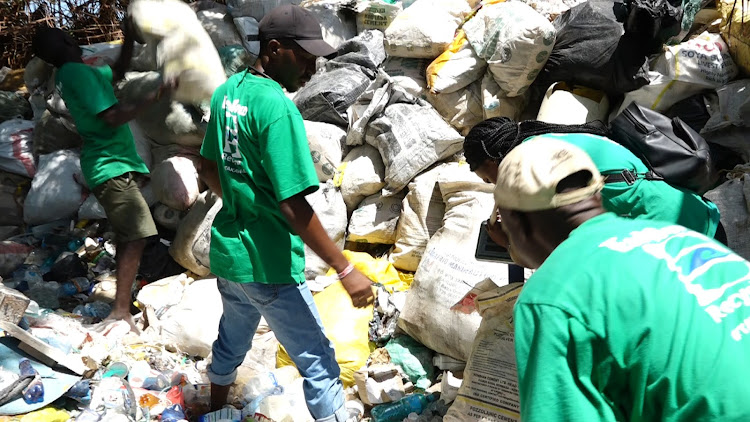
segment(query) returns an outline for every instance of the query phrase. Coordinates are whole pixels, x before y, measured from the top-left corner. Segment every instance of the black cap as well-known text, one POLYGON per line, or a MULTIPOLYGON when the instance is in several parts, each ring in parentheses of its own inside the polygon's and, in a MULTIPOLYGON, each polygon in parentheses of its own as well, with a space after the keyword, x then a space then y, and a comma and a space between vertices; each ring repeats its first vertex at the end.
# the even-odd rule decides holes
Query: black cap
POLYGON ((316 17, 309 11, 299 6, 289 4, 276 7, 263 17, 259 23, 259 36, 261 40, 276 39, 292 39, 303 49, 314 56, 325 57, 335 54, 336 50, 323 40, 321 27, 316 17))

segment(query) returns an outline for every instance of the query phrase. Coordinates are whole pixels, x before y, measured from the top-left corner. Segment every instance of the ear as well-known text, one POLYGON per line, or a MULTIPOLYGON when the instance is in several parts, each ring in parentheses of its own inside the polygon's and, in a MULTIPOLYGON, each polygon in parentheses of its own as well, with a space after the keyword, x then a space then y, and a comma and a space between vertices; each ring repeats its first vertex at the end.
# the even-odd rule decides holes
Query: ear
POLYGON ((280 49, 284 46, 282 46, 281 42, 275 39, 271 39, 273 40, 268 41, 267 47, 268 55, 271 56, 275 56, 279 55, 280 51, 280 49))

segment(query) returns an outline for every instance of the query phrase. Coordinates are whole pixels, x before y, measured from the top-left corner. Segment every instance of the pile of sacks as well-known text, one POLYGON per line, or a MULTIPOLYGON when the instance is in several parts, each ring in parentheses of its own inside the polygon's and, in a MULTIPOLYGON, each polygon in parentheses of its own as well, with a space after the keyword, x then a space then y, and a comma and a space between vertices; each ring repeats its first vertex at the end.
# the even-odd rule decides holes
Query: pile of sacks
MULTIPOLYGON (((186 69, 169 67, 175 50, 187 45, 206 54, 208 64, 194 71, 211 73, 213 85, 253 63, 259 51, 258 22, 273 6, 298 3, 318 16, 326 40, 340 51, 335 59, 318 59, 318 73, 291 97, 302 114, 321 189, 307 197, 329 235, 356 265, 383 287, 373 308, 355 310, 325 263, 307 248, 305 275, 317 295, 327 333, 333 338, 345 382, 354 396, 369 406, 395 401, 415 388, 444 392, 443 403, 455 402, 452 409, 432 409, 434 416, 459 421, 479 420, 485 414, 516 421, 519 401, 512 387, 515 378, 509 310, 496 308, 496 297, 515 298, 519 287, 510 283, 507 264, 475 259, 480 223, 489 217, 493 207, 492 186, 475 177, 461 157, 463 137, 476 123, 495 116, 570 124, 612 120, 633 102, 671 117, 678 117, 707 140, 729 179, 705 195, 719 206, 730 247, 749 259, 750 187, 750 149, 744 139, 748 108, 748 79, 737 79, 750 70, 746 13, 723 0, 714 8, 701 9, 701 2, 688 1, 676 6, 668 2, 559 1, 389 0, 228 0, 226 6, 205 0, 187 6, 167 1, 140 0, 136 3, 171 11, 140 30, 141 41, 130 72, 117 87, 119 97, 133 100, 154 89, 163 79, 186 69), (398 359, 405 347, 439 356, 416 369, 398 359), (484 350, 502 349, 503 370, 492 370, 484 350), (169 40, 170 26, 193 28, 199 35, 169 40), (497 397, 503 410, 480 404, 482 397, 497 397), (370 354, 371 341, 387 351, 370 354)), ((23 116, 0 123, 0 145, 3 191, 0 232, 6 238, 33 226, 59 219, 104 218, 103 212, 82 182, 76 149, 81 142, 64 104, 54 90, 52 70, 34 59, 25 70, 31 100, 9 93, 1 97, 0 116, 23 116)), ((197 159, 205 128, 206 97, 199 90, 160 100, 130 124, 139 152, 153 173, 143 189, 160 227, 169 229, 170 256, 196 276, 209 276, 210 226, 222 203, 197 178, 197 159)), ((117 43, 84 47, 85 62, 110 64, 120 52, 117 43)), ((151 306, 156 335, 190 338, 179 325, 159 324, 163 303, 151 306)), ((196 332, 202 337, 190 354, 205 355, 215 334, 214 320, 196 332)), ((289 364, 280 352, 278 365, 289 364)), ((185 289, 171 282, 165 289, 185 289)))

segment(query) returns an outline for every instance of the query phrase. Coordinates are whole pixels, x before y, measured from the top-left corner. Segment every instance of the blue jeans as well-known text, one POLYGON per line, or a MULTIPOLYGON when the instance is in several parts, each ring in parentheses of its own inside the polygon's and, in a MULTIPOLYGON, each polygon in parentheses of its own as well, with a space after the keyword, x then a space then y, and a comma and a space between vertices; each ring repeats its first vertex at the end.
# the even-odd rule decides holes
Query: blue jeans
POLYGON ((234 382, 237 374, 236 369, 242 362, 252 345, 252 340, 262 315, 279 341, 283 345, 304 379, 303 387, 308 408, 315 420, 344 422, 348 416, 344 403, 343 387, 339 379, 340 369, 335 359, 333 345, 325 335, 321 321, 311 294, 306 284, 284 284, 272 285, 256 283, 240 283, 218 278, 217 285, 222 297, 223 313, 219 327, 219 335, 212 348, 213 359, 207 371, 211 382, 218 385, 228 385, 234 382))

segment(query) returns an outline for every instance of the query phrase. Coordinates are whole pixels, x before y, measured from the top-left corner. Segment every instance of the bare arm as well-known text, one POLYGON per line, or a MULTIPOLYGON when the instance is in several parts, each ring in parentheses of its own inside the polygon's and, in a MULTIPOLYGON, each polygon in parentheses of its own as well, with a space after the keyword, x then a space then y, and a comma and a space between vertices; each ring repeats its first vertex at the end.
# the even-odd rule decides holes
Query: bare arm
MULTIPOLYGON (((289 222, 293 229, 316 254, 339 273, 346 269, 349 264, 347 260, 325 231, 314 211, 305 198, 303 194, 298 194, 281 202, 280 206, 282 214, 289 222)), ((373 296, 371 285, 371 280, 355 269, 341 280, 343 285, 351 297, 354 307, 366 307, 373 296)))
POLYGON ((120 55, 112 68, 113 74, 113 82, 117 82, 123 78, 127 69, 129 68, 133 53, 134 47, 134 30, 132 20, 130 16, 126 16, 122 23, 122 29, 124 36, 123 44, 122 46, 120 55))
POLYGON ((198 171, 200 177, 206 184, 210 190, 221 198, 223 194, 221 186, 216 162, 205 158, 201 157, 200 165, 198 171))

